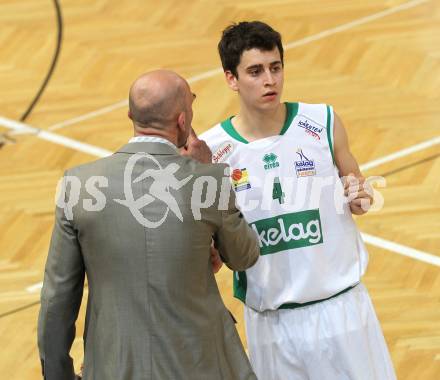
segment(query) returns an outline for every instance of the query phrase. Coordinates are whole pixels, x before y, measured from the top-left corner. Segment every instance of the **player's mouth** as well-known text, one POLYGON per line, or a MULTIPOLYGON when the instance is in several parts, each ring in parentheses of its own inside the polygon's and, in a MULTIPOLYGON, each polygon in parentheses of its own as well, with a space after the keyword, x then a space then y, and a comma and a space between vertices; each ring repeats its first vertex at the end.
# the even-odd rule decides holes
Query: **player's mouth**
POLYGON ((268 100, 272 100, 276 99, 277 95, 277 92, 273 91, 268 91, 270 92, 265 93, 263 96, 264 99, 268 100))

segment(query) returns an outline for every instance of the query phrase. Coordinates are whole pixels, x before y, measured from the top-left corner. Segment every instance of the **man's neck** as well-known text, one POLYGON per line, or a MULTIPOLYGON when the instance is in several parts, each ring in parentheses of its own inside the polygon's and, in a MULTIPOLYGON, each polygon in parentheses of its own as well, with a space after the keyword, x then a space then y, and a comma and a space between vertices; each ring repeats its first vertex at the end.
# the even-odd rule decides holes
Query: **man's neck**
POLYGON ((135 127, 134 132, 134 137, 141 136, 157 137, 165 139, 171 142, 172 144, 177 145, 177 141, 176 137, 169 133, 153 128, 142 128, 142 130, 136 129, 135 127))
POLYGON ((277 107, 271 110, 262 110, 250 109, 242 104, 239 112, 236 117, 233 118, 232 123, 239 134, 249 141, 253 141, 271 136, 278 135, 282 129, 286 118, 287 109, 284 103, 280 103, 277 107))

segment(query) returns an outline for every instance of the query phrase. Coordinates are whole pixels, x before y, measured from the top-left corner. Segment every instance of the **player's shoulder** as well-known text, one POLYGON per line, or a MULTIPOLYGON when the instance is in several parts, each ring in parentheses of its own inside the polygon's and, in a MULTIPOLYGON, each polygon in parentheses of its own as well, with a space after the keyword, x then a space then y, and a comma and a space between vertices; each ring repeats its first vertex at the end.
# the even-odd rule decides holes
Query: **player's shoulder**
POLYGON ((210 147, 217 144, 221 143, 227 139, 228 139, 228 135, 227 134, 222 126, 222 122, 219 122, 209 129, 201 134, 199 136, 200 139, 205 141, 210 147))
POLYGON ((298 102, 298 114, 304 114, 313 113, 311 114, 320 113, 326 113, 329 108, 332 108, 332 106, 328 104, 324 103, 310 103, 298 102))
POLYGON ((300 120, 299 120, 298 124, 304 123, 304 119, 310 121, 312 121, 325 128, 328 128, 332 122, 334 113, 333 108, 330 104, 322 103, 309 103, 299 102, 298 105, 298 110, 297 114, 300 120))

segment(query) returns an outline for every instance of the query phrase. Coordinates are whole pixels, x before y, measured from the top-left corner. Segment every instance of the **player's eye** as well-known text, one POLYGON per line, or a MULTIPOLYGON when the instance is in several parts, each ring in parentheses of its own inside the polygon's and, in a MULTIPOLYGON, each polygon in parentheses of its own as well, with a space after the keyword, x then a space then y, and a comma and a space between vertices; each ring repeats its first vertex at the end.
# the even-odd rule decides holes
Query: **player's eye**
POLYGON ((254 68, 256 69, 252 69, 247 72, 252 76, 256 76, 262 71, 258 68, 254 68))

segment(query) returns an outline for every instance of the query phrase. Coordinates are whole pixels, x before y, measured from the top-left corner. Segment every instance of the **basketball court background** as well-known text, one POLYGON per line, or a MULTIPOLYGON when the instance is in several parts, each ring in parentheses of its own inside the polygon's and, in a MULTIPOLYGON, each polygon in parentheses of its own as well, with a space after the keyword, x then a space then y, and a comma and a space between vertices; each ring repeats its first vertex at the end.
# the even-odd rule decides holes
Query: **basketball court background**
MULTIPOLYGON (((436 380, 440 378, 440 88, 440 0, 379 0, 357 1, 342 0, 296 1, 177 1, 35 0, 0 0, 0 134, 7 134, 0 152, 0 333, 1 339, 0 372, 3 379, 41 379, 36 337, 39 294, 53 221, 55 185, 66 168, 99 158, 125 144, 132 135, 132 128, 127 116, 127 95, 130 84, 140 73, 159 68, 173 69, 188 79, 197 96, 193 126, 199 133, 238 110, 237 97, 224 83, 216 48, 222 29, 233 21, 258 19, 267 22, 282 34, 285 48, 285 79, 284 100, 332 104, 345 123, 353 152, 366 176, 379 175, 386 178, 386 187, 379 189, 385 200, 385 208, 356 219, 371 252, 369 268, 364 279, 374 302, 400 380, 436 380)), ((225 268, 216 276, 224 299, 239 321, 238 328, 243 339, 242 307, 231 295, 231 272, 225 268)), ((72 352, 77 368, 82 358, 83 309, 77 325, 77 335, 72 352)))

